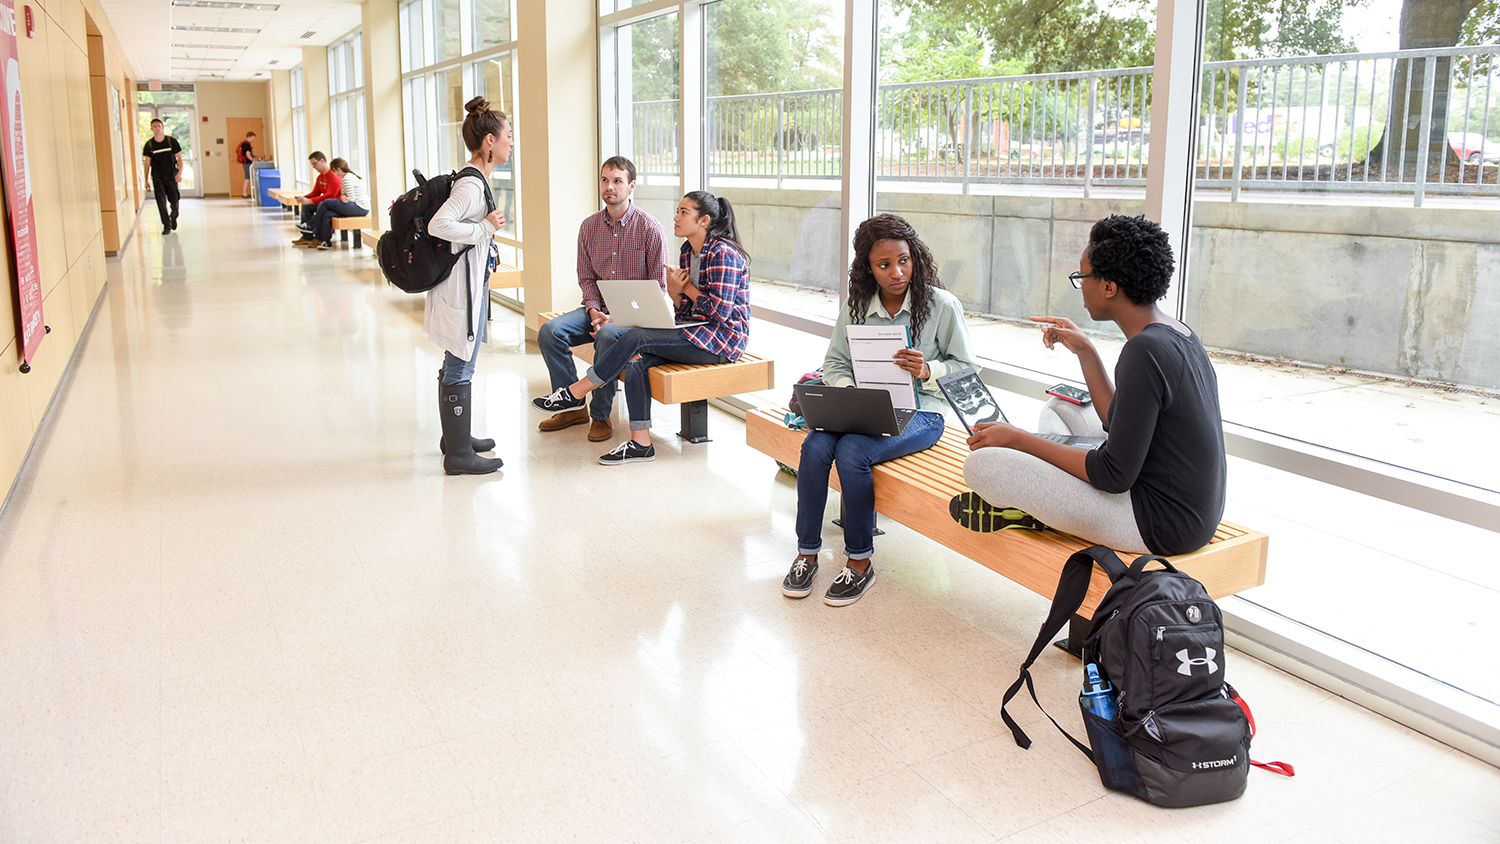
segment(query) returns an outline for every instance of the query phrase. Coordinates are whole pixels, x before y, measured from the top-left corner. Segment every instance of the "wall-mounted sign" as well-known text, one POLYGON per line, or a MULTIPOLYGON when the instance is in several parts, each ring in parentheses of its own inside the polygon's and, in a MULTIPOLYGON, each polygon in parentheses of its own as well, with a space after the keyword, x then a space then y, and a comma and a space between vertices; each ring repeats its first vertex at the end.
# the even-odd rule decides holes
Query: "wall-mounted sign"
POLYGON ((0 135, 3 139, 3 167, 8 214, 11 231, 13 272, 19 305, 19 334, 24 366, 28 367, 46 331, 42 311, 42 292, 38 267, 28 161, 26 152, 21 85, 17 55, 15 0, 0 0, 0 66, 3 70, 4 103, 0 105, 0 135))

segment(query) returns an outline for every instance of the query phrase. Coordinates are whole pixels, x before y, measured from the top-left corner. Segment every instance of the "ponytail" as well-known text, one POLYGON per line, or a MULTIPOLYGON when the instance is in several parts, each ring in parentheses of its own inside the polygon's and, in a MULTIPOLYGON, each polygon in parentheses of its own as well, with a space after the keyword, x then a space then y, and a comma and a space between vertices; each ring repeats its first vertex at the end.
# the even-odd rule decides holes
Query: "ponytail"
POLYGON ((744 257, 748 267, 750 259, 746 251, 740 242, 732 205, 726 197, 717 197, 706 191, 690 191, 685 197, 693 202, 701 215, 707 215, 710 219, 706 240, 720 240, 730 244, 744 257))

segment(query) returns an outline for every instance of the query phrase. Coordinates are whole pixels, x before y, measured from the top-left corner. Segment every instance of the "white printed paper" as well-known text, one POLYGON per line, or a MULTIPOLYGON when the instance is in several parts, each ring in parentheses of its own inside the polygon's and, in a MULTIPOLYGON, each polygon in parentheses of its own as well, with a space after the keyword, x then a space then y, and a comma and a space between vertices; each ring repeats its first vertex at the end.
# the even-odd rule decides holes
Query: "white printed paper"
POLYGON ((885 389, 891 394, 893 406, 898 409, 917 409, 917 397, 913 375, 897 366, 894 359, 896 352, 910 347, 908 327, 903 326, 848 325, 847 333, 853 370, 857 387, 885 389))

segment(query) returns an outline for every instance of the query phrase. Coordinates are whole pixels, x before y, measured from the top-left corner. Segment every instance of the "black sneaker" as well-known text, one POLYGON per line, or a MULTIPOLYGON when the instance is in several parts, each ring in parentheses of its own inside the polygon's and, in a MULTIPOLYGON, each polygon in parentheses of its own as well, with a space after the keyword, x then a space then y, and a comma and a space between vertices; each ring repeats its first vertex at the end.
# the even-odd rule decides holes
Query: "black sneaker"
POLYGON ((545 412, 556 413, 583 407, 586 403, 585 399, 572 397, 568 386, 563 386, 546 396, 532 399, 532 403, 536 408, 545 412))
POLYGON ((819 563, 814 559, 805 559, 799 556, 792 565, 782 584, 782 591, 785 596, 792 598, 804 598, 811 593, 819 563))
POLYGON ((1010 529, 1045 530, 1046 526, 1034 517, 1018 509, 990 505, 976 493, 970 491, 954 496, 950 502, 950 515, 961 526, 979 533, 987 533, 1010 529))
POLYGON ((849 605, 859 600, 873 583, 876 574, 871 563, 863 575, 847 564, 830 585, 824 596, 825 604, 836 607, 849 605))
POLYGON ((654 445, 641 446, 634 441, 628 439, 619 446, 599 458, 599 462, 604 465, 617 465, 630 462, 647 462, 654 461, 655 457, 654 445))

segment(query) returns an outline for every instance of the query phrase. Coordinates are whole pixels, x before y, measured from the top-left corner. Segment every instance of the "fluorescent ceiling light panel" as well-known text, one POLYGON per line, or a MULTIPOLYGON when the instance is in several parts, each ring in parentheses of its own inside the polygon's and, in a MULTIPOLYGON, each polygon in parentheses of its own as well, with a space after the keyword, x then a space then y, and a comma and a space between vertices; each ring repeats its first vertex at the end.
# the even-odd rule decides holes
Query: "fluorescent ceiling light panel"
POLYGON ((218 0, 173 0, 172 5, 180 7, 227 9, 274 12, 281 7, 277 4, 247 3, 233 2, 218 2, 218 0))
POLYGON ((199 26, 174 25, 170 28, 175 31, 209 32, 222 33, 257 34, 262 31, 258 28, 209 27, 199 26))

